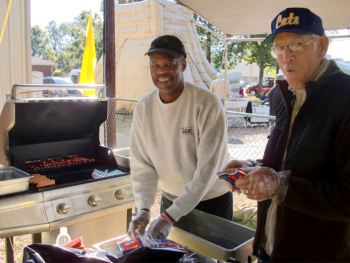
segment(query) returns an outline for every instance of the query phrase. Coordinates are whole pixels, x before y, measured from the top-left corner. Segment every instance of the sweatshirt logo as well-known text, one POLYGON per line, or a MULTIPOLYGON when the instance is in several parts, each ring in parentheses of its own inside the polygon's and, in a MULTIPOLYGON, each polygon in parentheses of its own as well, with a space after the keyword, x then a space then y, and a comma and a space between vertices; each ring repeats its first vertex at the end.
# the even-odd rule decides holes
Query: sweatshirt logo
POLYGON ((192 135, 193 134, 192 129, 191 127, 183 127, 182 130, 182 134, 185 135, 192 135))

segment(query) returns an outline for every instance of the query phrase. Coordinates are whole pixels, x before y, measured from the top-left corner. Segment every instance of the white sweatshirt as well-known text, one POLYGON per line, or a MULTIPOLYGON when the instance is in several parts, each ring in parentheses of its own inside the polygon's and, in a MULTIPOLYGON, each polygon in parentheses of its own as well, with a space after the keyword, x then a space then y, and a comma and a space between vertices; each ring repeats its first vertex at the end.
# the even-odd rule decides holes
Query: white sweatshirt
POLYGON ((218 180, 216 173, 223 169, 228 160, 227 137, 227 131, 224 110, 220 102, 210 91, 199 88, 185 82, 184 90, 176 101, 166 104, 160 100, 158 88, 147 95, 137 104, 135 108, 131 133, 131 176, 136 204, 137 208, 150 208, 154 202, 158 183, 161 190, 176 197, 173 201, 173 205, 166 210, 175 221, 191 211, 201 201, 218 197, 230 191, 229 185, 223 180, 218 180))

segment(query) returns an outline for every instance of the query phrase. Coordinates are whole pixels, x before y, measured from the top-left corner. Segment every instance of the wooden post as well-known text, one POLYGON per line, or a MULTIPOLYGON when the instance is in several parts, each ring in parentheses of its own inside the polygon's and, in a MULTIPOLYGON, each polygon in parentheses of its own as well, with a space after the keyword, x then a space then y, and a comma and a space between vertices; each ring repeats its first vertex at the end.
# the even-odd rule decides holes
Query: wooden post
POLYGON ((6 258, 6 262, 9 263, 13 263, 15 262, 14 259, 13 241, 13 237, 11 235, 10 237, 6 237, 5 240, 5 244, 6 258))
MULTIPOLYGON (((104 0, 104 46, 105 60, 104 67, 106 90, 106 96, 113 99, 116 95, 116 72, 115 49, 115 0, 104 0)), ((107 129, 107 145, 109 148, 116 149, 116 122, 115 101, 109 101, 108 114, 106 125, 107 129)))

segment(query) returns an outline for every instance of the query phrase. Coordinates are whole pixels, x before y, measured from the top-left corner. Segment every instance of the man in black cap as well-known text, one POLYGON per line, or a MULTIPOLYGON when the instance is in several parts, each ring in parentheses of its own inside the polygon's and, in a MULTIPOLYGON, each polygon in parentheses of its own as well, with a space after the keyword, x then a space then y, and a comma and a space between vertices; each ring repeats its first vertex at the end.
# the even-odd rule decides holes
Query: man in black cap
POLYGON ((153 238, 164 239, 168 234, 171 227, 175 222, 195 208, 231 220, 232 216, 232 195, 230 188, 226 182, 217 178, 216 173, 223 169, 228 157, 227 140, 227 130, 224 111, 219 99, 208 90, 197 87, 184 81, 184 72, 186 68, 186 54, 183 44, 176 36, 165 35, 157 38, 152 42, 150 48, 146 54, 150 59, 150 73, 154 84, 157 88, 141 99, 135 108, 131 133, 131 175, 137 212, 129 227, 129 234, 133 237, 139 234, 143 234, 150 220, 149 210, 154 202, 158 184, 162 192, 161 213, 151 224, 148 231, 153 238))
POLYGON ((260 262, 350 262, 350 77, 342 72, 333 61, 325 59, 328 46, 328 39, 324 33, 321 18, 306 8, 286 8, 271 23, 272 34, 265 40, 274 42, 272 51, 289 85, 279 87, 282 99, 276 110, 276 125, 267 144, 261 166, 251 167, 246 162, 234 160, 226 167, 242 167, 248 172, 247 176, 236 181, 236 186, 250 198, 258 201, 258 219, 253 251, 259 258, 260 262))

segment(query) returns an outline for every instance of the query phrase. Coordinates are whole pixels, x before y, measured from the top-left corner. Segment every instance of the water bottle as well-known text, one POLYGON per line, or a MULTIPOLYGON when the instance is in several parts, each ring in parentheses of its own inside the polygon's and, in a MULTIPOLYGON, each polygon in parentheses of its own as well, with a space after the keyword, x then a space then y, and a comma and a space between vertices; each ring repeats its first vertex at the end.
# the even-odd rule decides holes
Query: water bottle
POLYGON ((60 230, 59 234, 56 239, 56 245, 58 245, 62 246, 66 243, 70 242, 71 240, 71 238, 69 234, 68 233, 68 228, 66 227, 61 227, 60 230))

